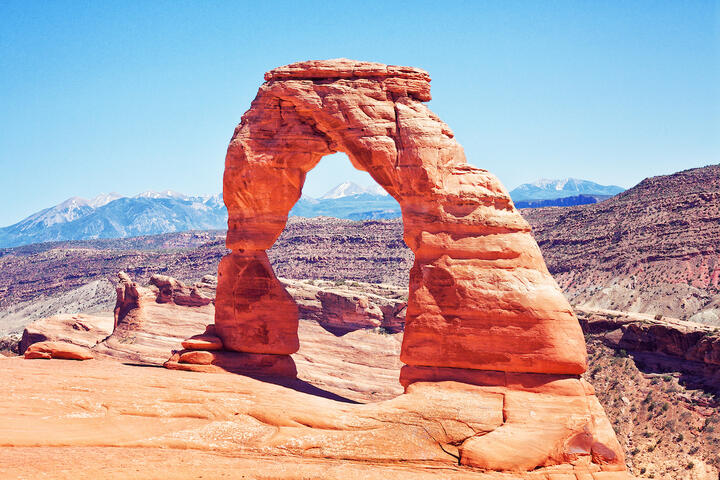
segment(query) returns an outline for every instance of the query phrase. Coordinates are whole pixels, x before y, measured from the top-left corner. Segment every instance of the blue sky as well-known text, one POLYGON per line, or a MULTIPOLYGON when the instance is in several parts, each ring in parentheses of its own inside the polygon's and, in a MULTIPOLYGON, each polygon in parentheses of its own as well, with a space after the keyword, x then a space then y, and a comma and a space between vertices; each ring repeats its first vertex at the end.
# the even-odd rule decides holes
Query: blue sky
MULTIPOLYGON (((431 72, 433 100, 429 105, 455 132, 471 163, 493 171, 509 188, 539 178, 575 177, 628 187, 649 176, 720 162, 720 1, 615 2, 569 1, 377 2, 214 2, 208 1, 40 2, 4 0, 0 5, 0 206, 0 226, 11 224, 40 209, 75 195, 89 197, 112 191, 132 195, 142 191, 171 189, 187 193, 220 192, 225 149, 235 126, 254 97, 265 71, 294 61, 342 57, 421 67, 431 72)), ((367 183, 343 158, 327 158, 309 175, 305 193, 316 196, 347 178, 367 183)))

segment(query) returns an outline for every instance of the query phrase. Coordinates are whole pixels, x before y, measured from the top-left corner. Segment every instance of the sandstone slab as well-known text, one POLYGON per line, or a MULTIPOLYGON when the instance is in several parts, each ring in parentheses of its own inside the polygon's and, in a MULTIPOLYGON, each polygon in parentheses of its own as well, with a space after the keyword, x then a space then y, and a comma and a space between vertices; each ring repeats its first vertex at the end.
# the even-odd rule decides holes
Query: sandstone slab
MULTIPOLYGON (((117 454, 131 447, 133 464, 144 477, 161 477, 170 458, 181 479, 196 463, 185 464, 180 458, 203 458, 211 466, 234 458, 249 469, 239 472, 227 471, 229 478, 266 474, 255 469, 267 465, 263 459, 294 468, 276 472, 275 478, 303 478, 311 464, 331 469, 341 464, 359 478, 376 478, 420 478, 429 473, 454 478, 543 480, 568 477, 602 479, 627 478, 621 457, 611 458, 603 447, 615 449, 608 425, 592 423, 596 416, 589 392, 578 379, 521 380, 525 387, 516 387, 517 380, 482 386, 455 382, 415 382, 404 394, 387 401, 365 404, 346 403, 240 375, 187 372, 125 365, 107 359, 83 362, 28 362, 13 358, 1 359, 0 379, 7 392, 0 404, 0 437, 7 448, 0 449, 0 470, 28 463, 5 478, 12 478, 32 464, 54 472, 62 463, 61 458, 79 458, 84 452, 104 452, 102 464, 117 465, 117 454), (523 458, 524 470, 507 462, 515 456, 523 458), (28 461, 42 453, 43 462, 28 461), (489 465, 490 471, 469 466, 489 465), (33 378, 39 381, 16 381, 33 378)), ((76 478, 89 478, 97 470, 99 457, 92 453, 72 471, 76 478)))
POLYGON ((223 350, 223 344, 221 339, 215 335, 199 334, 200 335, 195 335, 184 341, 182 343, 183 348, 190 350, 223 350))
POLYGON ((46 341, 31 344, 24 353, 24 359, 56 359, 79 360, 88 360, 93 358, 92 352, 87 348, 64 342, 57 342, 46 341))

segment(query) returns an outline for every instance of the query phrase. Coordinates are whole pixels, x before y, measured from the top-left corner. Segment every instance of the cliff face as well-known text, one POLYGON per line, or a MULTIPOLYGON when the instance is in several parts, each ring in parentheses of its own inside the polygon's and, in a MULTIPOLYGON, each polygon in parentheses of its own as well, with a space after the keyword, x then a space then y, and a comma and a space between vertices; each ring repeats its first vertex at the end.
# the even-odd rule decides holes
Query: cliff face
POLYGON ((720 325, 720 186, 720 164, 664 176, 649 178, 627 191, 601 203, 565 208, 523 209, 523 214, 531 224, 549 269, 572 303, 588 307, 659 314, 711 324, 720 325))

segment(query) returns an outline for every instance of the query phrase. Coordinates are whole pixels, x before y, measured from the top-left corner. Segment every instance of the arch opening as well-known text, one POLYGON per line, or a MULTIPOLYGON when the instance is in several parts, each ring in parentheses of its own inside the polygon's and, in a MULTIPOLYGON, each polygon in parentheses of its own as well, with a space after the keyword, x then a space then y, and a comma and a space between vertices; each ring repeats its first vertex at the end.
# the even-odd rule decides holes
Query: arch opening
POLYGON ((300 198, 291 210, 287 225, 267 254, 277 278, 295 301, 298 311, 298 352, 292 355, 298 379, 356 401, 365 402, 383 401, 401 394, 403 390, 397 380, 402 364, 399 359, 407 302, 409 272, 413 262, 413 255, 402 239, 402 222, 399 205, 366 172, 358 171, 342 152, 325 156, 307 173, 300 198))

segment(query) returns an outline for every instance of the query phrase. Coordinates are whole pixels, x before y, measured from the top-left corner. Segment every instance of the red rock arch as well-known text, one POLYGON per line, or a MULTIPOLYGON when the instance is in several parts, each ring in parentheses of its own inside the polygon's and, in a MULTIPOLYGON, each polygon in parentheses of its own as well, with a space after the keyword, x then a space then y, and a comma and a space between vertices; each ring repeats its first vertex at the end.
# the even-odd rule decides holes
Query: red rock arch
POLYGON ((266 254, 284 228, 291 208, 299 198, 306 175, 326 154, 345 152, 355 167, 367 172, 401 204, 406 243, 415 252, 415 263, 410 273, 409 301, 401 358, 404 363, 403 382, 464 378, 473 371, 486 370, 577 375, 586 369, 585 343, 577 319, 546 267, 529 225, 514 207, 505 189, 491 173, 467 164, 463 150, 450 129, 422 103, 430 100, 430 77, 420 69, 346 60, 300 62, 270 71, 233 136, 227 152, 224 179, 224 198, 229 213, 227 246, 233 251, 220 262, 215 327, 227 350, 285 356, 298 350, 296 305, 275 277, 266 254))

